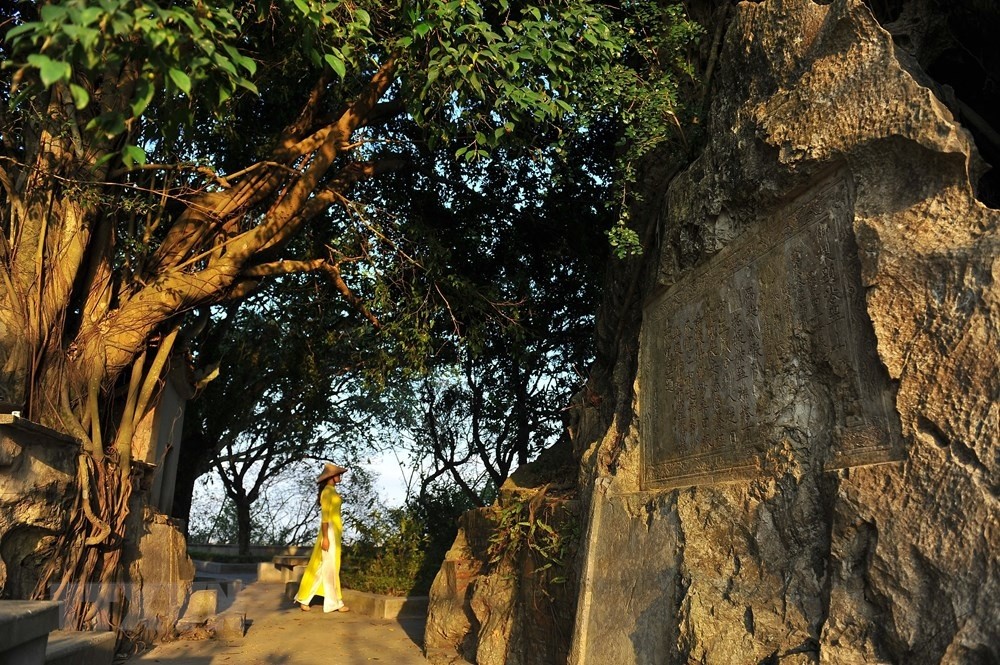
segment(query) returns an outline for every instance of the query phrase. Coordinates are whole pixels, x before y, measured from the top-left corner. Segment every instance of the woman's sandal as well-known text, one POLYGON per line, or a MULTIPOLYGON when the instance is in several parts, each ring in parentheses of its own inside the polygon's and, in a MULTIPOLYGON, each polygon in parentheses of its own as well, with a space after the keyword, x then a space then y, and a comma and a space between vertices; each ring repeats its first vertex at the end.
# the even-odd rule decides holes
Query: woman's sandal
POLYGON ((311 607, 309 605, 301 603, 297 603, 299 604, 300 611, 307 612, 311 611, 311 607))
POLYGON ((343 606, 336 610, 336 611, 344 613, 349 612, 351 611, 349 607, 345 606, 343 606))

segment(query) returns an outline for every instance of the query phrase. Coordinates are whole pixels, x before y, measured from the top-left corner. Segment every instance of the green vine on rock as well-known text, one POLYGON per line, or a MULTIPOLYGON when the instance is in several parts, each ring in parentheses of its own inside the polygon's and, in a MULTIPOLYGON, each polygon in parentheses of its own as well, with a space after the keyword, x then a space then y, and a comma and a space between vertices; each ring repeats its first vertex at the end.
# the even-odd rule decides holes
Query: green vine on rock
POLYGON ((563 569, 576 550, 579 542, 579 525, 574 513, 567 508, 565 500, 550 497, 546 501, 547 485, 525 500, 516 500, 498 510, 495 529, 489 541, 488 555, 490 564, 494 569, 506 563, 510 564, 528 556, 532 563, 531 574, 543 580, 545 584, 539 586, 545 594, 544 585, 564 584, 568 579, 563 575, 554 574, 556 570, 563 569))

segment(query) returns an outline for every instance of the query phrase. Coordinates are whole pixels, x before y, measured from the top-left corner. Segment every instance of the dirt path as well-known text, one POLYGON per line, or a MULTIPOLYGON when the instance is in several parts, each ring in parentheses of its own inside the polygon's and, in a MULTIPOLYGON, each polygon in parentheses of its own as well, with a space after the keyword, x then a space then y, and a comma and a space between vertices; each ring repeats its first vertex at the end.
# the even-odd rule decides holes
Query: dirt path
POLYGON ((244 637, 236 640, 211 639, 196 641, 180 640, 159 645, 147 652, 129 659, 127 665, 144 665, 152 663, 167 665, 308 665, 327 662, 343 665, 369 665, 380 662, 395 665, 427 665, 421 650, 425 618, 389 620, 374 619, 355 612, 323 614, 321 606, 314 606, 310 612, 302 612, 284 598, 282 584, 253 583, 240 592, 228 612, 244 612, 249 626, 244 637))

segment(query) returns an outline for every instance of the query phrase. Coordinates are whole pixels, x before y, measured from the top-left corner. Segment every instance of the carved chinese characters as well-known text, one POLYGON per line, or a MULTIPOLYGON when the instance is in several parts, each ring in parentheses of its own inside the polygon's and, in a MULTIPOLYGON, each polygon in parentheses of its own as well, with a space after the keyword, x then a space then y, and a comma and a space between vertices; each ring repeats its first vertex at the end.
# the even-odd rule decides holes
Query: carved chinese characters
POLYGON ((871 323, 867 315, 851 221, 850 192, 847 183, 836 177, 813 188, 807 195, 753 227, 713 258, 692 271, 646 306, 640 356, 640 415, 644 487, 671 487, 744 478, 758 474, 765 454, 782 438, 827 439, 826 469, 887 461, 897 456, 898 429, 888 377, 877 356, 871 323))

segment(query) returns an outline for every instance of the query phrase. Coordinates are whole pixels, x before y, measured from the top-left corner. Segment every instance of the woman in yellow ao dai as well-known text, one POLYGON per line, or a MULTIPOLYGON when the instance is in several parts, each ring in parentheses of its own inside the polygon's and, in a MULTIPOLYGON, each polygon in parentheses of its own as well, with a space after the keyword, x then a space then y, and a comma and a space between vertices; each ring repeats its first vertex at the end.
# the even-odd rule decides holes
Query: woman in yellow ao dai
POLYGON ((344 604, 341 590, 340 577, 342 538, 341 497, 336 488, 347 468, 332 464, 326 464, 323 471, 317 480, 320 489, 321 523, 318 537, 302 579, 295 600, 303 611, 309 611, 311 600, 317 595, 324 597, 323 612, 346 612, 350 610, 344 604))

